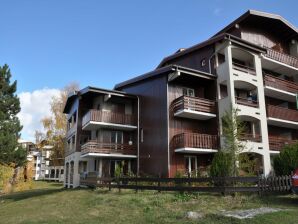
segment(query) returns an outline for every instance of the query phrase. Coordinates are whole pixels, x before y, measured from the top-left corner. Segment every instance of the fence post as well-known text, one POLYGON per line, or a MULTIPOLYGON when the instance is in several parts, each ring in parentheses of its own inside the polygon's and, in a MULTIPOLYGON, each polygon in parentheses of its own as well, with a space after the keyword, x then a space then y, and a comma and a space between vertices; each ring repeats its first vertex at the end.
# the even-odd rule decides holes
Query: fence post
POLYGON ((260 174, 258 177, 258 192, 259 196, 262 196, 262 180, 260 174))
POLYGON ((160 178, 161 180, 161 174, 159 172, 158 185, 158 190, 159 194, 161 191, 160 186, 161 188, 160 178))
POLYGON ((121 191, 120 186, 120 182, 119 178, 117 178, 117 182, 118 190, 119 194, 121 191))
POLYGON ((223 195, 226 196, 226 179, 227 178, 223 177, 223 195))
POLYGON ((135 193, 138 193, 138 176, 136 176, 135 181, 135 187, 136 185, 135 189, 135 193))
POLYGON ((190 187, 191 186, 190 177, 191 177, 189 171, 188 174, 188 186, 190 187))
POLYGON ((111 183, 112 179, 110 178, 109 177, 108 183, 109 191, 111 191, 111 183))

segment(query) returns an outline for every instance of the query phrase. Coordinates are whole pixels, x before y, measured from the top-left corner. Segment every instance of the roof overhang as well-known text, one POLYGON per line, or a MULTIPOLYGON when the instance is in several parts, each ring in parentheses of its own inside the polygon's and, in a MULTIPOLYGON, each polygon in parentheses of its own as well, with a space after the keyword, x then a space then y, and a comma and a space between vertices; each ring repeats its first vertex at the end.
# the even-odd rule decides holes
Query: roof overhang
POLYGON ((227 26, 215 34, 214 36, 220 35, 220 34, 228 32, 231 28, 235 27, 236 24, 240 24, 242 22, 246 20, 250 17, 257 17, 261 19, 268 19, 278 21, 285 25, 287 27, 295 34, 298 35, 298 29, 292 24, 281 16, 280 15, 263 12, 255 10, 248 10, 248 11, 235 20, 227 26))
POLYGON ((266 48, 264 48, 260 46, 244 40, 233 35, 227 33, 223 33, 213 37, 201 43, 197 44, 182 51, 180 51, 163 59, 160 63, 157 68, 158 69, 162 68, 166 63, 170 63, 171 60, 181 57, 185 55, 193 52, 208 46, 214 45, 216 43, 221 41, 228 40, 234 45, 240 46, 258 53, 265 53, 267 52, 266 48))
POLYGON ((128 94, 122 91, 112 90, 111 90, 89 86, 85 88, 78 91, 73 92, 69 95, 64 108, 63 113, 68 113, 71 107, 71 106, 76 98, 84 96, 85 94, 92 93, 104 94, 105 95, 122 97, 131 98, 137 99, 137 96, 132 94, 128 94))
POLYGON ((126 86, 148 79, 163 75, 171 74, 172 78, 169 78, 168 81, 171 81, 178 77, 181 74, 186 74, 207 79, 216 79, 216 76, 212 74, 205 72, 186 67, 172 64, 174 65, 170 65, 156 69, 150 72, 140 76, 134 78, 115 85, 114 89, 120 89, 126 86))

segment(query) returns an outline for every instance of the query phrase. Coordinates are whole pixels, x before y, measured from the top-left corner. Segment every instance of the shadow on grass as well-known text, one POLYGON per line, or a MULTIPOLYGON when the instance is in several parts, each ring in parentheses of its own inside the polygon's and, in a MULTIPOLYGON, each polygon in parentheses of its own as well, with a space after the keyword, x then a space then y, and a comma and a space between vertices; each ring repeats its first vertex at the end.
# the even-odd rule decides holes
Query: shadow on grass
POLYGON ((36 197, 53 194, 56 193, 64 191, 63 187, 58 189, 42 189, 30 190, 19 192, 9 194, 1 196, 0 195, 0 200, 8 200, 17 201, 26 199, 36 197))
POLYGON ((289 194, 272 194, 268 195, 265 195, 261 197, 261 201, 269 205, 284 206, 298 206, 298 197, 297 195, 289 194))

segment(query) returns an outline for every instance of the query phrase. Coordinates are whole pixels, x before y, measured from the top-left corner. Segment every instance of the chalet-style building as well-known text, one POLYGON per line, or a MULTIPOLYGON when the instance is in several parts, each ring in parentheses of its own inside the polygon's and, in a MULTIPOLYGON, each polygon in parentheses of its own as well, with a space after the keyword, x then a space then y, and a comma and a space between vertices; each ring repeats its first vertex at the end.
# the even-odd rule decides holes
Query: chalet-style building
POLYGON ((172 178, 178 172, 205 175, 207 166, 211 163, 213 155, 222 147, 222 118, 226 111, 237 108, 239 118, 246 124, 246 132, 240 140, 245 142, 245 152, 259 160, 258 172, 268 175, 271 171, 271 158, 279 152, 285 144, 290 144, 298 138, 298 113, 297 109, 298 75, 298 29, 280 16, 256 11, 250 10, 206 41, 186 49, 182 49, 163 59, 155 70, 127 81, 117 84, 113 90, 88 87, 69 96, 64 111, 68 116, 67 148, 65 158, 65 187, 76 187, 80 185, 80 179, 89 174, 100 176, 115 176, 116 167, 120 166, 127 175, 131 172, 140 175, 160 175, 172 178))

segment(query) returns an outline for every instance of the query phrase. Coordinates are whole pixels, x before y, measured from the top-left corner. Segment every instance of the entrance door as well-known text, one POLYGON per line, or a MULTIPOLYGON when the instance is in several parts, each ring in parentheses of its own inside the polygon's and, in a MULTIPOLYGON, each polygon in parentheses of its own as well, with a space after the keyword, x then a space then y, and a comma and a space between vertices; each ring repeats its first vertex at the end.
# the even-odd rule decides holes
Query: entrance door
POLYGON ((196 176, 197 174, 197 157, 195 156, 185 156, 185 168, 186 172, 192 176, 196 176))

